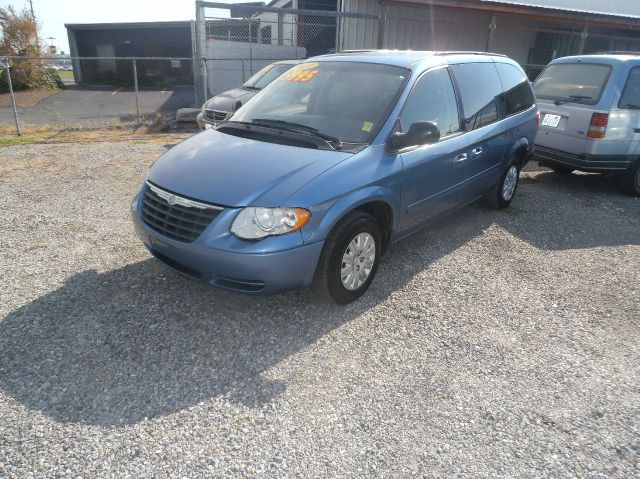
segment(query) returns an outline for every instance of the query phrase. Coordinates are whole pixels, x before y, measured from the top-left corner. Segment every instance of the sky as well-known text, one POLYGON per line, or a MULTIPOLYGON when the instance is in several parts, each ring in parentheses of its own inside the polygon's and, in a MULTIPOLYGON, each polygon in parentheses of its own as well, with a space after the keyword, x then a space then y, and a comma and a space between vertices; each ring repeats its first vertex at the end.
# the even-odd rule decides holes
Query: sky
MULTIPOLYGON (((58 52, 63 51, 68 55, 69 51, 67 34, 64 23, 94 23, 191 20, 195 18, 195 0, 43 0, 32 0, 35 14, 41 25, 41 37, 46 45, 53 43, 57 46, 58 52), (53 36, 53 40, 47 39, 53 36)), ((0 0, 0 8, 6 8, 9 4, 19 9, 29 5, 27 0, 0 0)), ((234 0, 215 0, 227 3, 242 3, 234 0)))

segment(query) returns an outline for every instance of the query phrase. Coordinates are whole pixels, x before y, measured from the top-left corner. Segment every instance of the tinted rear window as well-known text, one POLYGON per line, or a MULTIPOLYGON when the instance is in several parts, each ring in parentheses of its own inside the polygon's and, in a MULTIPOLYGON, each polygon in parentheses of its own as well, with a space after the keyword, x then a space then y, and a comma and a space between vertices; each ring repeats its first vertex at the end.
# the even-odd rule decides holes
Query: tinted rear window
POLYGON ((610 65, 574 63, 576 64, 553 64, 545 69, 535 82, 534 89, 538 98, 555 100, 566 99, 573 97, 581 98, 575 102, 590 104, 595 104, 599 100, 611 71, 610 65))
POLYGON ((504 91, 503 102, 504 116, 509 116, 526 110, 533 106, 535 102, 534 95, 528 80, 522 72, 514 66, 509 64, 497 63, 496 66, 501 78, 504 91))
POLYGON ((469 63, 451 66, 459 87, 467 129, 476 129, 498 120, 497 99, 502 93, 501 83, 496 68, 493 63, 469 63))

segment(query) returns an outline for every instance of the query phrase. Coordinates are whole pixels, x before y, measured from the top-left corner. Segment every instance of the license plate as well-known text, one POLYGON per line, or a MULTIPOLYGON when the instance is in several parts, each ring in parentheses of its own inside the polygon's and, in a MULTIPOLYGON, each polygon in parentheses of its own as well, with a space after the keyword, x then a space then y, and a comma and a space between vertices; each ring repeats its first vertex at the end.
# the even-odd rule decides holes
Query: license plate
POLYGON ((546 126, 550 127, 555 128, 557 127, 560 121, 561 117, 560 115, 546 114, 543 119, 542 126, 546 126))

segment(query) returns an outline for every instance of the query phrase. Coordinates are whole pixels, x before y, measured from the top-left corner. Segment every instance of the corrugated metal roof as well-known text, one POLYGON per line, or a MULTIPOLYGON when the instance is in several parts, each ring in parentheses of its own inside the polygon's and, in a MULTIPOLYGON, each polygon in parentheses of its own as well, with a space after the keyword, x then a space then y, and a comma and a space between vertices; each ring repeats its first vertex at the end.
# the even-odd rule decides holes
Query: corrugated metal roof
POLYGON ((482 2, 491 3, 500 3, 543 8, 584 13, 598 14, 632 18, 640 18, 640 1, 636 0, 481 0, 482 2))

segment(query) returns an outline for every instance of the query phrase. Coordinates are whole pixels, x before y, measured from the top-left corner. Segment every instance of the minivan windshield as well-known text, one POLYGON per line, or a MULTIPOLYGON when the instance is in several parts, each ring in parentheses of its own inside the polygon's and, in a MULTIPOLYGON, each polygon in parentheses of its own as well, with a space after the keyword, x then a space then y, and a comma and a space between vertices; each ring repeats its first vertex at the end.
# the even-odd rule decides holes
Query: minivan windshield
POLYGON ((599 100, 611 70, 610 65, 598 64, 572 63, 559 63, 548 66, 535 81, 534 88, 537 98, 553 100, 557 102, 565 102, 595 104, 599 100))
POLYGON ((267 86, 275 79, 291 68, 293 64, 273 64, 265 67, 256 73, 242 85, 247 88, 259 90, 267 86))
POLYGON ((301 63, 273 82, 234 114, 229 121, 264 125, 317 135, 331 140, 352 143, 367 143, 382 125, 400 93, 410 73, 407 69, 388 65, 354 62, 321 61, 301 63))

